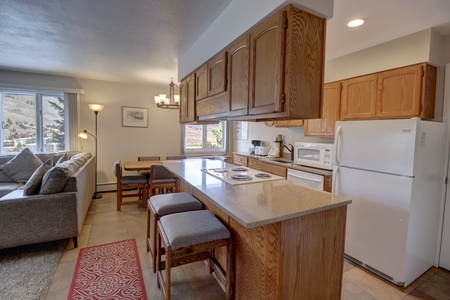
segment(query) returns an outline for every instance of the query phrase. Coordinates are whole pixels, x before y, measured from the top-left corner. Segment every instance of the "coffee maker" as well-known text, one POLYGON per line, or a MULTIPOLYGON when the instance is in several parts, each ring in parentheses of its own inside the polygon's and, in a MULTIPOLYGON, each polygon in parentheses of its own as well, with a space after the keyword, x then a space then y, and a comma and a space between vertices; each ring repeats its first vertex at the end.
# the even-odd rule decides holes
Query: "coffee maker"
POLYGON ((250 150, 250 154, 255 154, 255 148, 256 146, 260 146, 262 145, 262 141, 260 140, 252 140, 251 142, 253 146, 253 149, 248 149, 250 150))

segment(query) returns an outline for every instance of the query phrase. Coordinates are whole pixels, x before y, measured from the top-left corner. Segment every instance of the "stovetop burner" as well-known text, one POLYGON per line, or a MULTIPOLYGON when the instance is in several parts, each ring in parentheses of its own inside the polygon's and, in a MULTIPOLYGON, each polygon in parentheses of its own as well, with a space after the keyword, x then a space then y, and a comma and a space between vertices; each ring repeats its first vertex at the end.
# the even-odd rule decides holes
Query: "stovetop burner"
POLYGON ((218 168, 214 169, 208 169, 210 170, 217 173, 223 173, 228 172, 228 169, 222 168, 218 168))
POLYGON ((212 176, 229 184, 234 185, 239 185, 269 181, 285 179, 283 177, 258 170, 255 170, 247 167, 239 166, 234 166, 222 167, 218 166, 214 167, 201 169, 201 171, 206 173, 212 176))
POLYGON ((239 172, 245 172, 249 171, 249 169, 244 167, 237 167, 229 169, 232 171, 239 172))
POLYGON ((268 178, 272 177, 272 175, 267 173, 258 173, 254 175, 255 177, 262 178, 268 178))
POLYGON ((235 175, 230 176, 231 179, 238 180, 252 180, 252 177, 248 175, 237 174, 235 175))

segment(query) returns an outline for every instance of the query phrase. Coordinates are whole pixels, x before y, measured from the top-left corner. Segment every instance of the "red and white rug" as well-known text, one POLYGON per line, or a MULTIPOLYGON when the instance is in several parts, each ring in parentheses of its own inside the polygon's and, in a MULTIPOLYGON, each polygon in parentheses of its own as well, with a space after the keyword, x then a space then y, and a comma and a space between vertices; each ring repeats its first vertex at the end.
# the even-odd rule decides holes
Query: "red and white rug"
POLYGON ((80 249, 74 275, 69 293, 68 299, 106 299, 110 300, 115 299, 137 299, 146 300, 147 296, 145 290, 135 238, 122 241, 80 249))

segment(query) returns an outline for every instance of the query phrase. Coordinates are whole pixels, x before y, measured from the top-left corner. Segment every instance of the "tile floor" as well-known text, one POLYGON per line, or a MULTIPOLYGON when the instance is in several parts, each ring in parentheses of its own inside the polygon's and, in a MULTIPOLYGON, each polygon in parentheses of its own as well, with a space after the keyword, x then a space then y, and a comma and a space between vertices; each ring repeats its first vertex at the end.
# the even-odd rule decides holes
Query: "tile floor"
MULTIPOLYGON (((157 287, 155 274, 151 271, 151 262, 150 257, 146 250, 146 209, 135 205, 123 206, 121 212, 116 212, 116 193, 103 193, 103 197, 92 202, 79 238, 79 247, 75 250, 70 240, 59 264, 46 298, 48 300, 59 299, 66 299, 69 291, 79 249, 83 247, 92 246, 125 239, 136 238, 148 300, 163 299, 162 294, 157 287)), ((407 300, 424 299, 450 299, 450 272, 442 269, 432 268, 405 289, 396 286, 345 260, 344 269, 342 299, 350 300, 379 299, 403 299, 407 300)), ((202 299, 206 300, 213 299, 223 299, 225 294, 212 275, 208 274, 204 263, 198 262, 173 269, 172 286, 172 299, 202 299)))

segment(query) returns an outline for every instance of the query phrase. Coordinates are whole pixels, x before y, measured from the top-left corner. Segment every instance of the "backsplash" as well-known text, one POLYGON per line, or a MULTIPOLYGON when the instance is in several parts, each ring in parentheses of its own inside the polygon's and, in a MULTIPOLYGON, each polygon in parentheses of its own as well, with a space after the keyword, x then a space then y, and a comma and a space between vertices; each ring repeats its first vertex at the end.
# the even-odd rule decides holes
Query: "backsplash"
MULTIPOLYGON (((274 126, 267 126, 262 122, 248 122, 248 134, 246 140, 236 140, 236 121, 233 121, 231 125, 231 132, 230 139, 232 152, 239 152, 246 153, 249 151, 249 147, 252 147, 251 140, 263 140, 263 146, 267 146, 272 147, 278 134, 282 134, 283 140, 283 145, 293 144, 300 141, 330 143, 334 142, 334 139, 311 137, 305 137, 303 127, 281 128, 277 128, 274 126)), ((289 158, 290 155, 285 149, 282 156, 289 158)))

